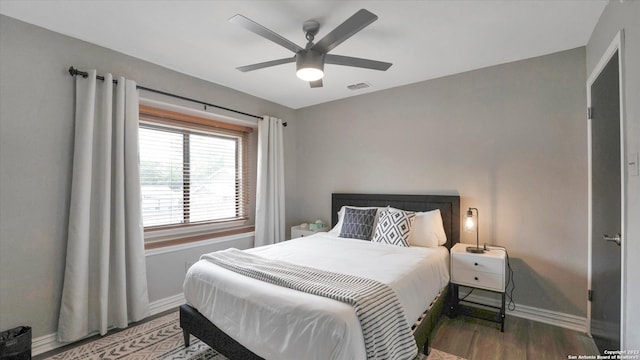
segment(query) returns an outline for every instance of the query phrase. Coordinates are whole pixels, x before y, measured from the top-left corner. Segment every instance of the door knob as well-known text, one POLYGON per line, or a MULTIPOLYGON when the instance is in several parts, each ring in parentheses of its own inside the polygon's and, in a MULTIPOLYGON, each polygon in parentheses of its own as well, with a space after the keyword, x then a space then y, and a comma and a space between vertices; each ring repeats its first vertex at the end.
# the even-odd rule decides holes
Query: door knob
POLYGON ((621 245, 621 234, 619 233, 614 236, 610 236, 606 234, 603 235, 603 239, 607 241, 614 242, 619 246, 621 245))

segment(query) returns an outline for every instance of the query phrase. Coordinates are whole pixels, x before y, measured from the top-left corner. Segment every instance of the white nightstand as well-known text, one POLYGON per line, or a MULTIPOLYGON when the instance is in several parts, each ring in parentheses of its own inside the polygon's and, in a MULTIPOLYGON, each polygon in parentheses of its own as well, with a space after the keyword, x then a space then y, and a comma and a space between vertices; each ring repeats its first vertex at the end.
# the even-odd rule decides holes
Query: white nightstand
POLYGON ((312 235, 319 232, 326 232, 330 229, 326 226, 321 229, 316 230, 302 229, 298 226, 292 226, 291 229, 291 239, 303 237, 312 235))
POLYGON ((506 252, 503 248, 490 247, 483 253, 470 253, 466 251, 468 244, 457 243, 451 250, 451 302, 450 309, 453 316, 460 314, 477 317, 500 323, 502 333, 504 330, 505 304, 505 285, 506 252), (500 307, 482 304, 466 300, 459 299, 459 286, 471 287, 490 291, 500 293, 502 299, 500 307), (497 310, 491 317, 483 316, 476 310, 460 303, 465 302, 497 310))

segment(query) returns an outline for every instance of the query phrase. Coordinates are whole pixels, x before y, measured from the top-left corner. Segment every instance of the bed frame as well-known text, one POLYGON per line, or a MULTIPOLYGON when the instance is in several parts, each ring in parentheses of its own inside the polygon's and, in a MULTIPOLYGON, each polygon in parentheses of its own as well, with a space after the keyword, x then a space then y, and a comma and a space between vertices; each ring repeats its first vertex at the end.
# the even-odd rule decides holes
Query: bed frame
MULTIPOLYGON (((440 209, 447 238, 446 248, 450 248, 460 241, 460 200, 458 195, 409 195, 333 193, 332 198, 332 224, 337 224, 337 215, 340 208, 345 205, 360 206, 372 206, 381 207, 388 206, 411 211, 426 211, 440 209)), ((180 305, 180 325, 183 330, 185 346, 190 346, 190 334, 195 336, 229 359, 256 360, 263 358, 253 353, 214 325, 194 308, 187 304, 180 305)), ((428 354, 430 336, 447 302, 448 285, 443 290, 412 328, 417 345, 423 344, 422 353, 428 354)))

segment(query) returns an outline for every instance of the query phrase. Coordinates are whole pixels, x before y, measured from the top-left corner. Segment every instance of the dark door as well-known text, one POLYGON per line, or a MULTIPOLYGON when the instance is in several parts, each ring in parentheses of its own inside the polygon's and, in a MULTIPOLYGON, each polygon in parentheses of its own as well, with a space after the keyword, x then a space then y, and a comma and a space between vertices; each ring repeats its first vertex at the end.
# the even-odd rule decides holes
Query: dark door
POLYGON ((621 258, 620 234, 621 230, 621 173, 620 132, 620 105, 618 52, 616 51, 591 86, 591 106, 592 194, 592 243, 591 247, 592 275, 591 333, 600 351, 620 349, 621 258))

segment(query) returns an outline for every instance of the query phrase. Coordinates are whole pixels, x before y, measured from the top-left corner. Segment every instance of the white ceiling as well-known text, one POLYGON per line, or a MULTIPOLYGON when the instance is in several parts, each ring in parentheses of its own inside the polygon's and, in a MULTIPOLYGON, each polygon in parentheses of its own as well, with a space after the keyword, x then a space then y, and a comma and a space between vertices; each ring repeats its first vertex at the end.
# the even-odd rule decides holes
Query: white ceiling
POLYGON ((338 99, 494 65, 585 46, 608 0, 527 0, 331 1, 327 0, 291 1, 205 1, 95 0, 89 1, 67 0, 0 0, 0 13, 67 35, 93 43, 187 74, 235 89, 295 109, 338 99), (303 47, 306 43, 301 23, 312 18, 321 24, 318 40, 361 8, 365 8, 377 15, 379 19, 334 49, 331 53, 390 62, 394 65, 385 72, 332 65, 325 65, 324 88, 313 88, 295 76, 295 64, 291 63, 245 73, 234 70, 239 66, 292 56, 291 51, 227 21, 233 15, 242 14, 303 47), (346 86, 362 82, 371 84, 370 89, 350 90, 346 86))

